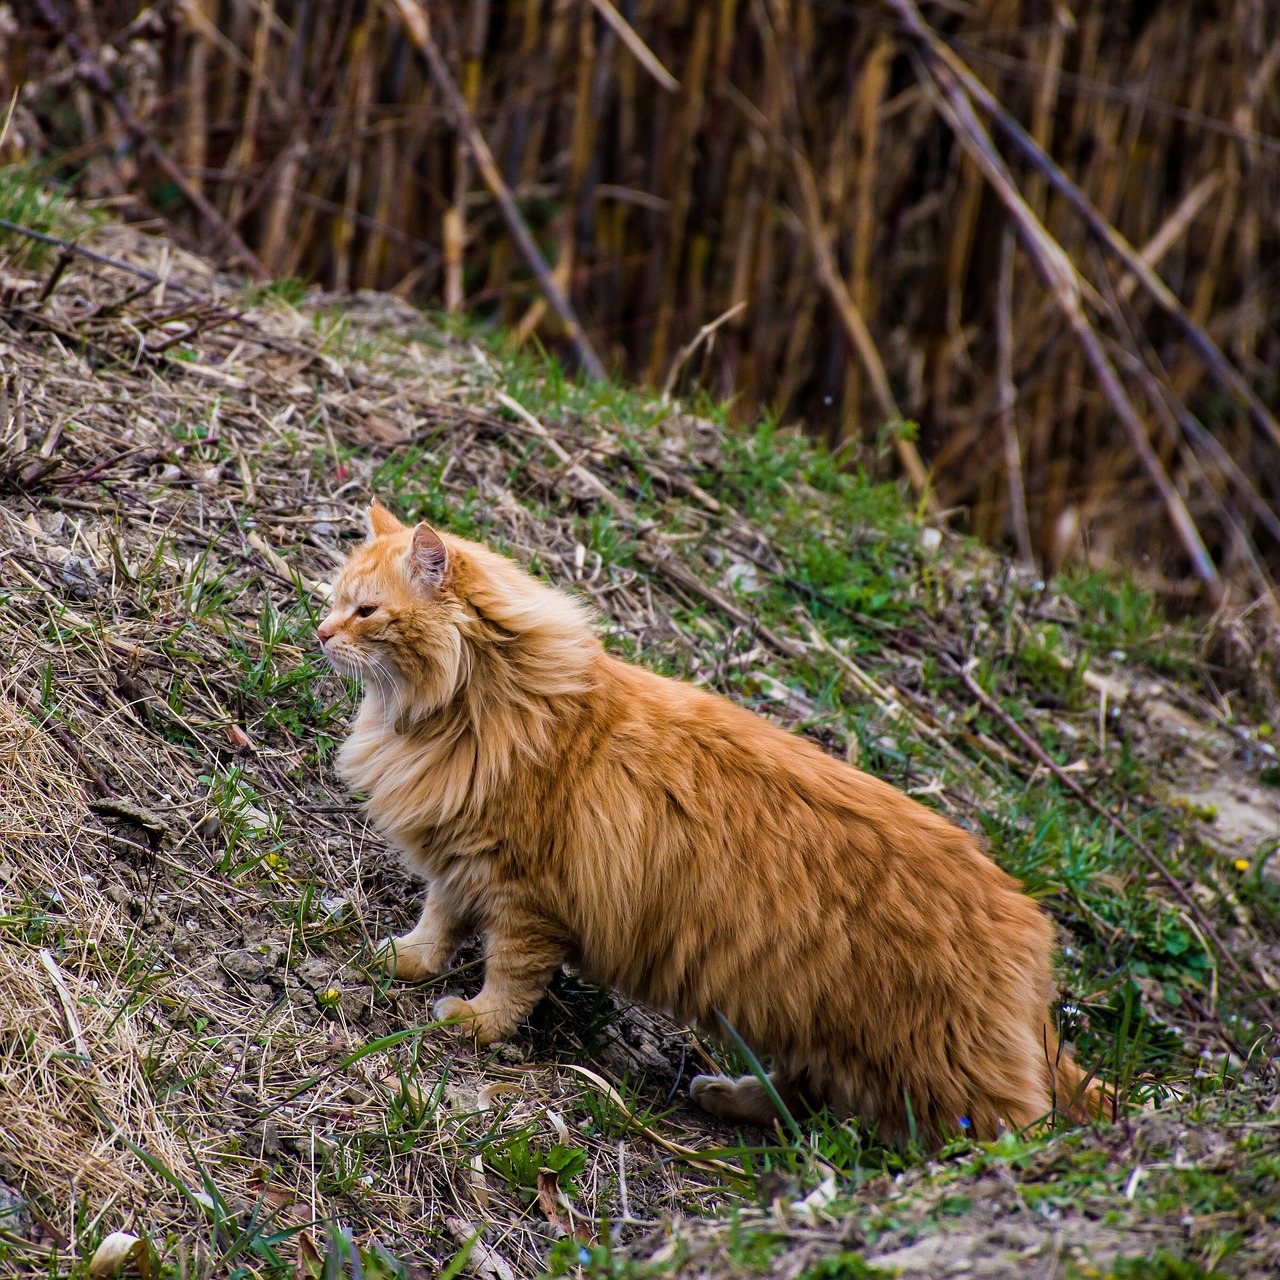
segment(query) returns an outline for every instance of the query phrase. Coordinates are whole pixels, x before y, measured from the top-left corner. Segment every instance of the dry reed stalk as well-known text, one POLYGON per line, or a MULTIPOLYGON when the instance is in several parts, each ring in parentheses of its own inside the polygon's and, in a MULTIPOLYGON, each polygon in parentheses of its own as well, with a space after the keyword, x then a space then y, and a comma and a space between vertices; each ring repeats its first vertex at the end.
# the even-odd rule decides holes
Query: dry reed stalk
POLYGON ((997 339, 997 415, 1004 440, 1010 511, 1019 558, 1025 566, 1034 566, 1035 561, 1032 549, 1026 507, 1016 413, 1016 390, 1013 379, 1013 353, 1012 304, 1015 261, 1015 238, 1011 228, 1006 228, 1002 239, 996 311, 997 339))
POLYGON ((1162 499, 1197 574, 1205 584, 1215 606, 1222 602, 1223 588, 1221 579, 1181 494, 1177 491, 1152 449, 1143 424, 1086 317, 1081 303, 1079 278, 1067 257, 1025 204, 993 146, 974 115, 971 105, 954 84, 943 81, 939 86, 939 107, 1012 215, 1028 249, 1055 295, 1114 411, 1127 432, 1134 451, 1162 499))
POLYGON ((720 327, 731 320, 745 308, 746 302, 739 302, 714 320, 703 326, 690 342, 678 351, 663 383, 661 394, 665 400, 671 398, 681 371, 700 346, 709 341, 720 327))
MULTIPOLYGON (((259 0, 260 6, 255 27, 247 93, 244 106, 244 119, 237 145, 229 162, 230 171, 234 174, 248 172, 253 165, 261 102, 267 80, 267 61, 274 9, 274 0, 259 0)), ((233 184, 228 198, 227 217, 230 225, 237 224, 244 197, 243 188, 233 184)))
MULTIPOLYGON (((1030 130, 1030 134, 1040 148, 1047 152, 1051 144, 1055 110, 1057 106, 1060 80, 1067 33, 1075 25, 1070 10, 1064 5, 1055 4, 1050 27, 1036 61, 1042 69, 1042 76, 1035 98, 1030 130)), ((1045 179, 1036 171, 1029 178, 1025 192, 1028 205, 1043 222, 1045 218, 1045 179)))
MULTIPOLYGON (((807 161, 794 151, 792 157, 805 228, 817 263, 820 281, 830 297, 867 374, 884 420, 893 423, 902 422, 902 416, 891 391, 887 375, 873 338, 836 269, 826 232, 821 222, 816 185, 807 161)), ((893 438, 894 448, 913 487, 919 495, 928 491, 928 476, 914 443, 896 431, 893 438)))
MULTIPOLYGON (((995 119, 1004 134, 1037 165, 1052 185, 1084 219, 1092 231, 1130 268, 1153 297, 1176 322, 1223 389, 1246 406, 1259 425, 1280 445, 1280 425, 1258 396, 1230 364, 1196 317, 1195 306, 1189 311, 1108 220, 1098 212, 1080 190, 1052 160, 1039 149, 981 82, 943 45, 921 20, 914 30, 982 108, 995 119)), ((1222 257, 1218 244, 1224 220, 1220 213, 1210 257, 1215 268, 1201 277, 1211 287, 1222 257)), ((887 0, 903 14, 916 8, 910 0, 887 0)), ((1233 188, 1229 169, 1225 182, 1228 194, 1219 209, 1227 207, 1233 188)))
MULTIPOLYGON (((1184 234, 1222 185, 1222 175, 1215 171, 1209 174, 1187 193, 1139 254, 1142 261, 1153 270, 1184 234)), ((1121 299, 1128 301, 1139 283, 1137 277, 1132 271, 1126 271, 1115 290, 1121 299)))
MULTIPOLYGON (((679 83, 652 52, 635 30, 608 0, 590 0, 591 4, 617 35, 628 50, 661 87, 668 92, 676 92, 681 87, 679 83)), ((731 4, 735 0, 726 0, 731 4)))
MULTIPOLYGON (((852 198, 851 259, 848 287, 853 304, 861 314, 874 316, 869 295, 868 275, 875 236, 875 202, 876 172, 880 142, 880 116, 888 84, 893 45, 885 33, 879 32, 858 81, 855 97, 855 155, 852 198)), ((861 436, 859 366, 851 361, 846 376, 839 440, 841 444, 861 436)))
POLYGON ((199 172, 206 166, 208 125, 206 106, 208 92, 207 77, 209 58, 209 43, 204 31, 209 21, 202 8, 209 0, 190 0, 184 11, 188 36, 188 55, 186 71, 186 102, 183 152, 186 169, 191 176, 193 189, 202 190, 199 172))
MULTIPOLYGON (((584 196, 584 186, 594 138, 594 116, 592 108, 592 91, 596 61, 593 18, 589 6, 582 6, 578 13, 575 87, 569 155, 561 187, 557 234, 557 256, 553 276, 559 288, 567 294, 572 288, 576 243, 575 230, 584 196)), ((544 294, 534 302, 516 328, 512 340, 520 346, 536 331, 544 316, 548 305, 544 294)))
MULTIPOLYGON (((456 313, 461 309, 464 297, 463 260, 467 237, 466 210, 471 171, 469 147, 460 129, 455 148, 453 195, 452 204, 444 211, 442 230, 444 257, 444 304, 447 312, 456 313)), ((489 8, 488 0, 471 0, 467 16, 462 55, 461 97, 468 111, 474 112, 480 91, 481 59, 489 8)))
POLYGON ((648 381, 657 384, 668 361, 668 348, 674 316, 692 192, 690 174, 696 155, 694 140, 701 126, 710 63, 713 10, 705 6, 697 8, 688 56, 681 75, 680 109, 676 126, 665 140, 661 170, 666 180, 670 206, 666 221, 666 234, 655 256, 655 278, 657 282, 657 308, 649 343, 648 381))
MULTIPOLYGON (((902 50, 922 39, 884 13, 805 0, 622 5, 618 0, 441 0, 430 8, 437 41, 515 203, 508 209, 470 189, 481 166, 401 24, 354 0, 192 0, 179 11, 156 10, 181 36, 152 85, 121 40, 118 86, 135 123, 152 139, 122 153, 113 145, 131 129, 104 95, 73 86, 77 117, 50 118, 35 87, 26 94, 57 147, 87 156, 98 191, 152 191, 170 176, 152 144, 182 159, 196 231, 244 260, 225 227, 272 268, 339 283, 475 304, 554 343, 563 340, 510 213, 552 262, 550 281, 612 361, 657 383, 705 323, 746 301, 681 375, 733 396, 743 418, 764 404, 873 462, 869 445, 884 407, 859 358, 848 359, 849 325, 827 267, 862 317, 900 411, 915 417, 943 504, 968 503, 987 532, 1015 531, 1008 440, 990 411, 1002 382, 998 322, 1001 224, 972 159, 949 142, 920 86, 903 75, 902 50), (811 216, 796 200, 791 146, 811 167, 828 255, 814 254, 811 216)), ((1280 293, 1264 269, 1278 236, 1262 212, 1280 198, 1275 14, 1254 5, 1240 21, 1190 21, 1190 0, 1156 6, 985 0, 964 10, 938 10, 934 48, 995 132, 1026 203, 1078 267, 1085 309, 1101 335, 1123 329, 1110 298, 1133 309, 1131 332, 1157 348, 1181 402, 1258 481, 1267 510, 1280 501, 1280 443, 1268 373, 1280 360, 1280 293), (1100 238, 1120 273, 1114 290, 1088 251, 1100 238)), ((1131 439, 1071 341, 1057 303, 1033 273, 1018 272, 1011 323, 1028 536, 1048 560, 1075 535, 1136 546, 1149 540, 1117 496, 1158 493, 1131 439)), ((1201 485, 1240 487, 1203 448, 1203 476, 1167 432, 1153 430, 1154 457, 1198 520, 1214 554, 1245 563, 1201 485)), ((9 64, 53 84, 79 56, 44 33, 19 32, 9 64)), ((54 32, 80 32, 90 54, 134 16, 124 0, 104 0, 54 32)), ((1280 564, 1280 547, 1250 501, 1238 510, 1266 565, 1280 564)))
MULTIPOLYGON (((350 148, 344 183, 343 215, 335 248, 335 288, 343 292, 352 286, 357 219, 363 182, 363 148, 356 144, 350 148)), ((374 15, 370 13, 354 31, 351 58, 354 67, 353 86, 353 99, 350 105, 351 129, 356 138, 361 138, 369 127, 373 74, 373 48, 376 32, 374 15)))

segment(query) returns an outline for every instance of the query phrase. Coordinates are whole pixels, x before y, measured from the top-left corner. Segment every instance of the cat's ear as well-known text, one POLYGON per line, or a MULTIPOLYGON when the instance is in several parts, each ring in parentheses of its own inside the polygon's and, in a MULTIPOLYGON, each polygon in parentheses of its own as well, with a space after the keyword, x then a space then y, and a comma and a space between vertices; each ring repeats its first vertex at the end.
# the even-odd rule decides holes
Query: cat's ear
POLYGON ((447 548, 437 533, 427 523, 420 523, 414 528, 409 560, 410 570, 416 582, 431 591, 435 591, 445 582, 450 566, 447 548))
POLYGON ((375 537, 386 536, 402 530, 405 526, 387 509, 378 500, 374 499, 370 506, 368 515, 371 535, 375 537))

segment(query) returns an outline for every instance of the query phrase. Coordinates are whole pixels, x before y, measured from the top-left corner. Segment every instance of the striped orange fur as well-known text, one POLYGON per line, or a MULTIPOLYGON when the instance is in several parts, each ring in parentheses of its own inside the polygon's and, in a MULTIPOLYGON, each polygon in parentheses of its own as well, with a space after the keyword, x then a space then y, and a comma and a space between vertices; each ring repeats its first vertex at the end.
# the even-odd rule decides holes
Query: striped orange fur
MULTIPOLYGON (((760 1058, 771 1058, 776 1089, 791 1106, 827 1104, 892 1136, 907 1133, 910 1115, 923 1138, 935 1143, 968 1121, 980 1137, 1032 1124, 1058 1106, 1080 1119, 1106 1102, 1058 1045, 1051 1018, 1053 931, 1042 912, 963 830, 893 788, 725 699, 606 655, 579 605, 487 548, 420 526, 407 528, 375 502, 371 536, 341 571, 319 635, 334 666, 364 678, 364 702, 337 762, 350 786, 367 794, 371 821, 429 884, 421 921, 389 950, 397 976, 414 981, 439 973, 470 930, 482 933, 486 958, 484 989, 472 1000, 444 997, 435 1015, 465 1022, 482 1044, 510 1036, 566 960, 588 977, 721 1038, 723 1016, 760 1058)), ((692 1095, 705 1109, 728 1119, 769 1124, 775 1108, 757 1079, 697 1078, 692 1095)))

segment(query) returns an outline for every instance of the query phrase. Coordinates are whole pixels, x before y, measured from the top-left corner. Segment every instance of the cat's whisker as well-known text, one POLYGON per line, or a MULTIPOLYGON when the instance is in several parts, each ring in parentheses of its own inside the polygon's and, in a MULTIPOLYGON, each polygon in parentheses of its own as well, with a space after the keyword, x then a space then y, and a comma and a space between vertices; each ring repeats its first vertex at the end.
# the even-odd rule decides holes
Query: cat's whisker
POLYGON ((370 655, 368 668, 370 676, 378 691, 378 695, 383 705, 381 736, 384 744, 400 714, 402 693, 393 674, 376 655, 370 655))

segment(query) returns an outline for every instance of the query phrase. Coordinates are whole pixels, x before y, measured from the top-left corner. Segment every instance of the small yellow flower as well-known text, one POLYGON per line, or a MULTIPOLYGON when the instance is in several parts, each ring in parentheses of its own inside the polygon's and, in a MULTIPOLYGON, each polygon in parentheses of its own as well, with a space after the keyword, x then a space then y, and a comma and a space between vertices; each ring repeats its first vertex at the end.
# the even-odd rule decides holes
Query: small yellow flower
POLYGON ((263 861, 268 868, 274 871, 281 871, 287 867, 287 860, 282 854, 273 851, 265 855, 263 861))
POLYGON ((336 1008, 340 1003, 342 995, 341 990, 335 987, 330 987, 317 994, 316 999, 322 1009, 331 1010, 336 1008))
POLYGON ((1249 861, 1243 858, 1234 860, 1234 864, 1235 869, 1241 872, 1245 872, 1249 870, 1251 865, 1249 861))

